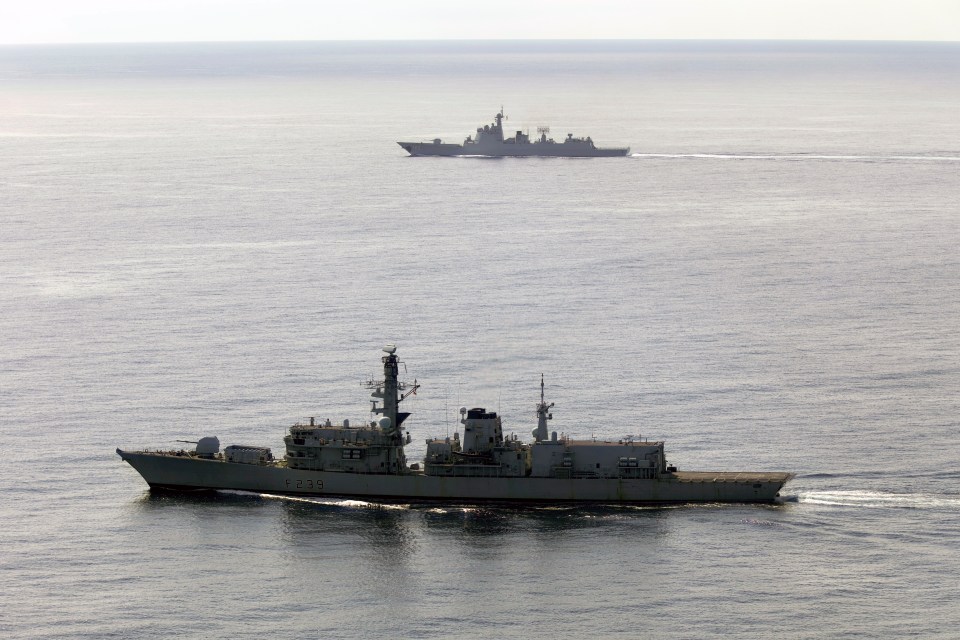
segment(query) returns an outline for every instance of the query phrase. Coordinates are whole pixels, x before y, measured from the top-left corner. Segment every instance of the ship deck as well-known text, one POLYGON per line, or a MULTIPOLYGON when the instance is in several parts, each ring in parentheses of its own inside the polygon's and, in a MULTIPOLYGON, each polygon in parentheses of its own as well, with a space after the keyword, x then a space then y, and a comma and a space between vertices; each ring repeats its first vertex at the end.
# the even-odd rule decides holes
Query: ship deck
POLYGON ((793 474, 784 472, 721 472, 699 471, 677 471, 672 473, 663 474, 661 478, 673 478, 681 482, 785 482, 794 476, 793 474))

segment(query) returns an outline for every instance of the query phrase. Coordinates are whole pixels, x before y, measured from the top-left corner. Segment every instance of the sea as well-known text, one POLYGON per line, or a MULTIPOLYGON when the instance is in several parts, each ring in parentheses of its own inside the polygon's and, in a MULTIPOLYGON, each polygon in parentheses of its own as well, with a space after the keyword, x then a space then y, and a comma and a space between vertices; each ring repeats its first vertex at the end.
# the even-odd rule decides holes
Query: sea
POLYGON ((957 43, 465 41, 0 46, 0 636, 7 638, 959 638, 960 614, 960 47, 957 43), (457 432, 460 407, 484 407, 503 416, 504 431, 529 439, 542 376, 555 430, 574 438, 664 440, 669 462, 685 470, 789 471, 796 474, 774 505, 566 506, 407 504, 225 492, 208 495, 154 494, 114 450, 185 448, 200 437, 270 447, 280 456, 288 426, 308 418, 370 420, 368 380, 381 373, 382 346, 396 343, 404 379, 422 385, 407 401, 410 461, 423 457, 425 439, 457 432), (409 158, 396 141, 463 140, 503 107, 507 130, 591 137, 598 146, 630 146, 628 157, 588 159, 409 158))

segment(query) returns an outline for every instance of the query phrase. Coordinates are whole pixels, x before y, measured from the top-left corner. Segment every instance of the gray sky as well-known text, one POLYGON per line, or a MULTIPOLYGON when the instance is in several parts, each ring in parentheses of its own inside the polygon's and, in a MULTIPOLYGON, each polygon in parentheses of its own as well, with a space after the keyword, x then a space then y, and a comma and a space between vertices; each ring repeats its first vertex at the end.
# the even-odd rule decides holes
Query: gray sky
POLYGON ((399 0, 11 0, 0 11, 0 43, 211 41, 273 40, 582 38, 587 39, 773 39, 960 40, 960 0, 399 0))

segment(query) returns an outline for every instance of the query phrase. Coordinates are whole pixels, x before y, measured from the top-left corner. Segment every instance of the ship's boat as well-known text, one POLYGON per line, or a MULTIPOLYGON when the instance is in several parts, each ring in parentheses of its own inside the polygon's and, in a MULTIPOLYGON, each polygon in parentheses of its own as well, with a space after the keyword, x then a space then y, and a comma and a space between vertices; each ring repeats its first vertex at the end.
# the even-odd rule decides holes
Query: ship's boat
POLYGON ((398 142, 398 144, 412 156, 461 156, 468 155, 496 157, 605 157, 626 156, 629 152, 629 147, 615 148, 605 148, 597 147, 589 136, 585 138, 575 137, 570 132, 560 143, 548 137, 550 127, 538 127, 538 137, 531 139, 528 133, 518 130, 512 136, 504 137, 503 121, 506 117, 502 109, 495 115, 493 124, 477 127, 475 138, 469 134, 462 144, 445 143, 439 138, 426 142, 398 142))
POLYGON ((221 450, 217 436, 198 438, 193 449, 157 451, 117 451, 121 458, 135 468, 153 490, 238 490, 272 494, 343 497, 406 502, 482 502, 640 504, 725 502, 773 502, 792 474, 781 472, 684 472, 666 462, 663 442, 627 437, 615 441, 573 440, 548 429, 554 403, 546 403, 544 379, 541 375, 540 401, 536 404, 537 425, 529 443, 503 431, 500 415, 481 407, 460 409, 461 430, 448 437, 427 439, 424 463, 408 464, 403 447, 412 440, 404 425, 410 414, 400 410, 401 403, 420 387, 416 380, 411 384, 398 380, 400 362, 394 345, 387 345, 382 356, 383 379, 371 381, 373 420, 354 426, 346 419, 339 424, 313 419, 293 425, 285 437, 286 456, 276 460, 269 448, 245 445, 230 445, 221 450))

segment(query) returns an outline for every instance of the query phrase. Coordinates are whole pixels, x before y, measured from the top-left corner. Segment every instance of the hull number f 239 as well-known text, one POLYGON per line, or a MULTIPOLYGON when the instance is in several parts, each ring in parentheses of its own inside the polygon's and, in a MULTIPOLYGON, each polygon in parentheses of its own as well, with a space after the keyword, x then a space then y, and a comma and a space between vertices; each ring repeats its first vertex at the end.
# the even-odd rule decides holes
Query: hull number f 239
POLYGON ((323 482, 320 480, 304 479, 306 480, 296 480, 286 479, 285 482, 286 488, 290 489, 311 490, 323 490, 323 482))

